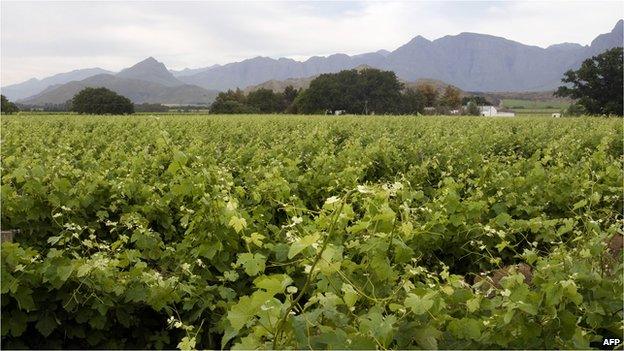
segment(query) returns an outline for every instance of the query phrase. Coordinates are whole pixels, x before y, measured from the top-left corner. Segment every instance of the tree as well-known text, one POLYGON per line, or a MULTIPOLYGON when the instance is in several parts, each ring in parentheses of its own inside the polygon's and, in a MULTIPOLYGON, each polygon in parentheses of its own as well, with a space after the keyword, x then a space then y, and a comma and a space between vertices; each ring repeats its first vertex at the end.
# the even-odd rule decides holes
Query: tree
POLYGON ((623 75, 623 48, 619 47, 608 50, 601 54, 590 58, 584 61, 578 71, 570 70, 565 73, 562 82, 569 84, 558 88, 555 95, 561 97, 570 97, 579 101, 577 103, 584 107, 587 113, 592 114, 610 114, 623 116, 624 112, 622 91, 624 90, 623 75))
POLYGON ((461 106, 468 105, 469 101, 474 103, 478 106, 492 106, 493 104, 484 97, 482 96, 466 96, 462 98, 461 102, 461 106))
POLYGON ((442 97, 440 103, 444 106, 450 109, 455 109, 461 107, 461 100, 460 93, 459 89, 453 87, 448 84, 445 89, 442 97))
POLYGON ((92 88, 88 87, 76 94, 71 101, 71 110, 83 114, 130 114, 134 113, 134 106, 129 99, 103 87, 99 88, 92 88))
POLYGON ((291 113, 296 112, 296 108, 294 106, 294 102, 300 92, 300 89, 295 89, 292 85, 288 85, 284 90, 282 94, 283 100, 283 111, 287 113, 291 113))
POLYGON ((312 81, 309 88, 297 96, 295 104, 298 111, 304 113, 323 113, 328 110, 330 111, 343 110, 347 113, 356 114, 385 113, 398 112, 403 84, 399 82, 394 72, 382 71, 375 69, 367 69, 357 70, 353 69, 330 74, 322 74, 312 81))
POLYGON ((223 101, 216 101, 212 104, 210 109, 210 113, 217 114, 244 114, 257 113, 258 111, 252 108, 246 104, 233 100, 227 100, 223 101))
POLYGON ((229 90, 225 92, 220 92, 217 96, 215 100, 210 107, 210 113, 221 114, 238 114, 253 113, 257 111, 247 105, 247 98, 243 92, 243 91, 237 88, 236 90, 229 90))
POLYGON ((401 105, 400 112, 404 114, 408 114, 413 115, 423 113, 425 105, 425 99, 423 95, 417 90, 411 88, 407 88, 403 93, 401 99, 401 105))
POLYGON ((476 102, 472 101, 469 101, 466 106, 465 114, 467 115, 478 116, 481 114, 481 109, 480 111, 479 107, 476 102))
POLYGON ((0 95, 1 104, 0 109, 0 113, 5 114, 11 114, 19 111, 18 107, 12 102, 9 101, 4 95, 0 95))
POLYGON ((236 101, 240 103, 245 104, 246 102, 246 98, 242 90, 241 90, 237 88, 236 90, 229 90, 225 92, 220 92, 217 96, 215 100, 216 103, 227 101, 236 101))
POLYGON ((247 95, 247 105, 261 113, 275 113, 284 111, 283 101, 283 97, 281 93, 274 93, 271 89, 262 88, 251 92, 247 95))
POLYGON ((417 87, 417 91, 424 97, 425 106, 428 107, 435 107, 437 104, 438 92, 436 88, 432 85, 427 83, 423 83, 425 84, 422 84, 417 87))

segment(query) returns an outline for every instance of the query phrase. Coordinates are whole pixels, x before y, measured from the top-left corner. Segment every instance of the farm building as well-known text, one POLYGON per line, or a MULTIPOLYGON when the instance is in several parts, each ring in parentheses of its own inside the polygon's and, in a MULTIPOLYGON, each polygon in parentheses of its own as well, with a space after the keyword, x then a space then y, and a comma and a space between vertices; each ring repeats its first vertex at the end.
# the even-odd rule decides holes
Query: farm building
POLYGON ((492 116, 496 115, 497 111, 497 109, 493 106, 479 106, 480 110, 480 115, 483 116, 492 116))
POLYGON ((505 112, 499 111, 493 106, 480 106, 480 114, 481 116, 496 117, 514 117, 516 113, 512 112, 505 112))

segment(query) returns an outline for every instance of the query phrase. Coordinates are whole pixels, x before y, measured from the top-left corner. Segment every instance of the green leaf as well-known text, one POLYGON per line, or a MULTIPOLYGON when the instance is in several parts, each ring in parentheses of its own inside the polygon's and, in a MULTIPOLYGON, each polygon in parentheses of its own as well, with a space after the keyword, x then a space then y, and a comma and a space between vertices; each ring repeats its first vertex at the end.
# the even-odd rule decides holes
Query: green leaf
POLYGON ((237 266, 242 266, 246 274, 250 276, 254 276, 264 271, 265 267, 266 257, 261 254, 243 253, 238 255, 237 266))
POLYGON ((86 276, 91 270, 91 265, 87 263, 83 264, 77 269, 77 271, 76 276, 80 278, 86 276))
POLYGON ((46 313, 46 314, 39 318, 38 321, 35 326, 38 331, 45 337, 48 337, 57 326, 58 324, 55 318, 50 314, 46 313))
POLYGON ((125 294, 125 301, 139 302, 143 301, 146 299, 147 293, 146 289, 142 286, 138 284, 135 285, 128 288, 125 294))
POLYGON ((355 289, 354 289, 352 285, 348 284, 343 284, 341 291, 344 293, 343 298, 348 308, 354 306, 357 301, 359 296, 355 289))
POLYGON ((223 274, 225 279, 232 282, 236 281, 239 277, 238 273, 237 272, 233 270, 228 270, 230 271, 225 271, 223 274))
POLYGON ((52 237, 48 237, 47 241, 50 245, 54 246, 55 244, 59 242, 59 240, 63 237, 59 236, 50 236, 52 237))
POLYGON ((413 331, 413 335, 414 339, 422 349, 431 350, 438 349, 437 339, 441 337, 443 334, 442 332, 430 326, 428 326, 423 328, 417 329, 413 331))
POLYGON ((32 297, 32 291, 30 288, 20 285, 17 289, 16 293, 12 295, 17 301, 19 306, 21 310, 31 311, 36 309, 34 301, 32 297))
POLYGON ((412 310, 415 314, 419 315, 423 314, 429 310, 433 306, 434 302, 430 297, 426 296, 421 297, 411 292, 405 300, 404 305, 412 310))
POLYGON ((454 320, 450 322, 447 327, 450 332, 456 337, 462 339, 471 339, 477 341, 481 336, 482 324, 480 320, 469 318, 463 318, 458 320, 454 320))
POLYGON ((73 267, 72 265, 69 265, 65 266, 58 266, 57 269, 57 274, 60 280, 63 282, 67 281, 73 271, 73 267))
POLYGON ((196 341, 195 337, 186 336, 182 338, 182 340, 178 343, 177 347, 181 350, 194 350, 196 346, 196 341))
POLYGON ((573 210, 577 210, 578 209, 586 206, 587 204, 587 200, 583 199, 573 205, 573 210))
POLYGON ((12 174, 15 178, 17 182, 23 182, 28 175, 28 171, 26 169, 22 168, 16 168, 18 169, 14 170, 12 174))
POLYGON ((539 256, 536 250, 534 249, 525 249, 525 250, 522 255, 522 256, 529 265, 533 264, 534 263, 538 260, 539 256))
POLYGON ((240 217, 232 216, 229 222, 229 225, 238 233, 240 233, 245 227, 246 229, 247 224, 246 220, 244 218, 240 217))
POLYGON ((228 313, 227 317, 233 329, 238 332, 255 314, 257 307, 252 305, 251 297, 247 296, 244 296, 239 299, 238 303, 233 306, 228 313))
POLYGON ((291 245, 288 254, 288 258, 291 259, 308 247, 312 245, 318 241, 320 237, 320 233, 315 233, 310 235, 305 236, 299 239, 292 244, 291 245))
POLYGON ((273 274, 275 275, 266 276, 264 275, 259 277, 254 280, 254 285, 257 287, 265 290, 273 295, 283 292, 293 281, 288 275, 284 274, 273 274))
POLYGON ((253 243, 255 245, 259 247, 262 247, 265 236, 256 232, 253 232, 249 237, 245 236, 243 239, 249 244, 249 243, 253 243))
POLYGON ((26 329, 27 325, 28 318, 27 314, 23 312, 15 309, 6 322, 3 319, 3 323, 8 322, 8 327, 10 331, 12 336, 17 337, 21 336, 26 329))
POLYGON ((233 305, 227 315, 227 318, 235 331, 240 331, 244 325, 252 319, 266 301, 272 297, 270 293, 263 291, 256 291, 250 296, 244 296, 240 298, 237 304, 233 305))
POLYGON ((479 309, 481 300, 480 294, 479 296, 473 298, 467 301, 466 304, 467 307, 469 312, 472 313, 479 309))

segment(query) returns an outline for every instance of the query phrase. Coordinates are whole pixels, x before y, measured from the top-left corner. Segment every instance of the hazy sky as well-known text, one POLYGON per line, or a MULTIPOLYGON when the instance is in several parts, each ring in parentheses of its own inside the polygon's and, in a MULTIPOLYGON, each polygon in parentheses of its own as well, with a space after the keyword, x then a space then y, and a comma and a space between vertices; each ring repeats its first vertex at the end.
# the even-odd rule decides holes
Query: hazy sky
POLYGON ((2 0, 0 4, 1 34, 1 84, 7 85, 35 77, 39 78, 79 68, 97 67, 117 71, 152 55, 172 69, 193 68, 238 61, 256 56, 283 57, 305 59, 311 56, 337 53, 356 54, 384 49, 393 50, 419 34, 431 40, 464 32, 475 32, 505 37, 522 43, 544 47, 560 42, 574 42, 586 45, 599 34, 609 32, 618 20, 624 16, 624 1, 563 2, 559 1, 526 2, 514 1, 474 2, 428 2, 422 1, 400 2, 213 2, 15 2, 2 0))

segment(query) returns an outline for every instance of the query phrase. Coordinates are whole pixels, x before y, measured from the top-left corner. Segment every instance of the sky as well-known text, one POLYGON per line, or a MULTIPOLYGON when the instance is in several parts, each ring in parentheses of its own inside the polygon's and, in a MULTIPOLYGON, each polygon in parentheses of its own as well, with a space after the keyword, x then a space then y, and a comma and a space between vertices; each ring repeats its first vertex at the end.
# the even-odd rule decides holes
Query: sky
POLYGON ((618 1, 376 1, 372 2, 352 1, 284 1, 280 2, 254 1, 247 2, 225 1, 186 2, 176 1, 141 2, 133 1, 31 2, 1 0, 0 5, 0 85, 5 86, 35 77, 40 79, 55 74, 81 68, 97 67, 118 71, 152 55, 171 69, 195 68, 238 61, 258 56, 283 57, 304 60, 311 56, 341 53, 352 55, 384 49, 392 51, 419 34, 430 40, 466 32, 489 34, 541 47, 564 42, 572 42, 587 45, 598 35, 610 31, 618 20, 624 17, 624 1, 618 1))

